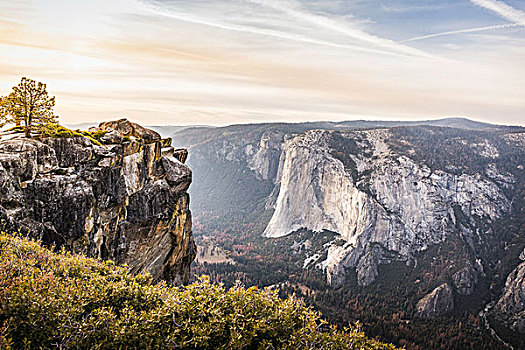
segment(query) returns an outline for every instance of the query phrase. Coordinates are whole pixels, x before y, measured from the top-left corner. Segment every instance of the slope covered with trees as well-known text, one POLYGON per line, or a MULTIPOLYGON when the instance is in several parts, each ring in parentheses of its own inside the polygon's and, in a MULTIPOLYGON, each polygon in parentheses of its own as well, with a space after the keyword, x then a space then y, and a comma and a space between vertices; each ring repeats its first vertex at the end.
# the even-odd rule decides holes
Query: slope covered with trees
POLYGON ((111 262, 102 262, 65 252, 55 253, 35 242, 0 233, 0 349, 60 348, 65 349, 165 349, 348 349, 394 349, 394 347, 367 339, 357 326, 342 331, 330 326, 315 312, 294 296, 280 299, 275 291, 253 288, 245 289, 237 285, 226 291, 222 286, 211 284, 206 277, 187 287, 174 288, 162 283, 154 285, 149 275, 129 276, 125 268, 116 266, 111 262))

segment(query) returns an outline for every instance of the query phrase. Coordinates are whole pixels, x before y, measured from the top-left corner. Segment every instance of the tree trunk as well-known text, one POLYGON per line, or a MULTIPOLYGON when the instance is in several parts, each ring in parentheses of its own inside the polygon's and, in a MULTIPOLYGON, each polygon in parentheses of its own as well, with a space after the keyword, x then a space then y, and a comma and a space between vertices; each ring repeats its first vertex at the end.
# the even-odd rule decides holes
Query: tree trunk
POLYGON ((31 138, 30 129, 30 122, 31 124, 30 118, 25 120, 25 137, 27 138, 31 138))

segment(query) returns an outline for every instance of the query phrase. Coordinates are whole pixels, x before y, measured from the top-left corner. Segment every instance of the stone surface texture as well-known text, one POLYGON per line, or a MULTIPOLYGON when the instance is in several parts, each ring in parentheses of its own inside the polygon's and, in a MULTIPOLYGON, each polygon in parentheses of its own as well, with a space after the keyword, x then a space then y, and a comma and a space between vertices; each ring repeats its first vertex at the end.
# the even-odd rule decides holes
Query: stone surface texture
POLYGON ((126 120, 101 123, 99 130, 108 131, 101 139, 102 146, 94 144, 86 137, 27 139, 19 135, 4 135, 0 141, 0 216, 10 230, 18 230, 45 243, 101 259, 110 259, 120 264, 127 264, 133 273, 148 272, 157 280, 164 280, 173 285, 185 284, 189 279, 190 267, 196 252, 191 229, 191 216, 187 191, 192 179, 191 171, 184 163, 188 153, 184 150, 173 151, 157 133, 126 120))
POLYGON ((452 290, 449 285, 445 283, 441 285, 436 288, 431 292, 422 298, 417 304, 417 317, 426 319, 430 319, 445 314, 450 311, 454 308, 454 302, 452 290))
POLYGON ((525 262, 523 262, 507 276, 503 294, 499 299, 494 307, 491 311, 499 320, 514 330, 525 334, 525 262))
MULTIPOLYGON (((285 143, 279 167, 278 194, 275 204, 275 211, 264 233, 265 237, 282 237, 303 228, 317 232, 325 230, 339 233, 347 244, 327 246, 326 260, 317 262, 326 271, 329 282, 336 286, 344 282, 345 270, 356 269, 359 284, 365 286, 373 282, 378 273, 378 265, 396 260, 411 262, 416 253, 425 250, 431 245, 443 242, 453 233, 459 234, 469 245, 474 246, 486 233, 476 224, 479 217, 487 223, 497 219, 510 210, 510 201, 493 181, 480 175, 454 174, 439 170, 434 171, 406 155, 400 155, 393 152, 385 141, 390 135, 387 129, 348 132, 343 136, 356 142, 356 151, 350 154, 347 166, 335 156, 330 143, 333 132, 324 130, 312 130, 292 138, 285 143), (465 226, 458 222, 458 212, 469 225, 465 226)), ((475 267, 456 275, 458 287, 465 294, 470 293, 480 271, 475 267)))

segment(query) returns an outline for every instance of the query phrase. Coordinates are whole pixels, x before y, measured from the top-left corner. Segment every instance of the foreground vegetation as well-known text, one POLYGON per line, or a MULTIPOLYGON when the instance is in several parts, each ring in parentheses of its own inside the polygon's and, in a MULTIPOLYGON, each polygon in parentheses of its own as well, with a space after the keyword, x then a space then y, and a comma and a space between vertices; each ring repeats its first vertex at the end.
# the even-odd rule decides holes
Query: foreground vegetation
POLYGON ((55 253, 30 240, 0 233, 0 349, 58 348, 87 349, 169 348, 186 349, 392 349, 394 347, 367 339, 357 326, 341 331, 326 324, 317 313, 292 296, 283 301, 275 292, 235 286, 226 291, 222 286, 212 284, 205 277, 190 286, 177 288, 161 284, 154 285, 149 275, 130 276, 125 268, 116 266, 111 262, 102 262, 65 252, 55 253))

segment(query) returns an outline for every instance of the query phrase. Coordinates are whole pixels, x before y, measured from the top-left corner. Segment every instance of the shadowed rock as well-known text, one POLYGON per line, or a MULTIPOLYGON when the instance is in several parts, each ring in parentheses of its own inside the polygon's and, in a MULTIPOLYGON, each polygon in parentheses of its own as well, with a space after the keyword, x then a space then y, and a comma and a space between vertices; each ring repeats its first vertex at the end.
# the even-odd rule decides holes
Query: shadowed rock
POLYGON ((0 140, 0 219, 5 220, 9 230, 18 230, 49 245, 55 245, 87 256, 113 260, 118 263, 127 264, 132 272, 150 272, 156 280, 163 279, 172 284, 179 285, 188 281, 191 263, 196 252, 191 230, 191 214, 189 208, 189 196, 186 191, 191 182, 191 170, 174 157, 162 157, 160 137, 157 133, 125 120, 100 124, 104 130, 113 130, 105 135, 112 135, 111 140, 102 146, 95 145, 86 137, 29 139, 12 137, 8 140, 0 140), (120 143, 122 136, 135 136, 131 140, 120 143))
POLYGON ((458 293, 464 295, 470 295, 474 290, 475 286, 478 282, 479 275, 482 273, 482 267, 478 264, 474 265, 468 262, 466 267, 463 268, 456 272, 452 277, 453 283, 458 293))
POLYGON ((496 318, 512 329, 525 334, 525 262, 524 262, 511 272, 507 278, 503 294, 496 304, 492 311, 496 318))

